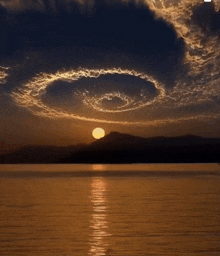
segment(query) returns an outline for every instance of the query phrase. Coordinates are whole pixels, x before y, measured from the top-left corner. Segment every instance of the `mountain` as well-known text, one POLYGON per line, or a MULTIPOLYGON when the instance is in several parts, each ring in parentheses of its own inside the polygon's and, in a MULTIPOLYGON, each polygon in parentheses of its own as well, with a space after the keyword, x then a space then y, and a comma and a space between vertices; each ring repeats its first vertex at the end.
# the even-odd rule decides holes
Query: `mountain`
POLYGON ((0 163, 191 163, 220 162, 220 139, 204 138, 197 136, 188 134, 183 136, 173 137, 158 137, 146 138, 115 132, 111 132, 111 133, 100 139, 88 145, 81 145, 65 147, 45 146, 28 146, 17 150, 11 153, 0 156, 0 163))
POLYGON ((105 148, 114 149, 126 149, 130 148, 133 149, 138 148, 136 149, 144 148, 150 146, 154 147, 155 146, 182 145, 186 145, 205 144, 209 141, 212 143, 216 143, 216 140, 210 139, 204 139, 201 137, 193 135, 188 134, 183 136, 175 137, 157 137, 145 138, 131 135, 127 134, 123 134, 118 132, 111 132, 110 134, 90 144, 89 148, 94 149, 107 149, 105 148))
POLYGON ((209 162, 220 162, 220 139, 204 138, 197 136, 188 134, 183 136, 175 137, 160 137, 144 138, 116 132, 113 132, 108 135, 94 142, 87 146, 80 152, 75 152, 70 158, 66 158, 58 162, 61 163, 186 163, 209 162))
POLYGON ((18 148, 21 148, 21 145, 19 144, 8 143, 4 141, 0 141, 0 155, 7 154, 7 153, 12 152, 18 150, 18 148))
POLYGON ((0 163, 9 164, 24 163, 54 163, 64 158, 69 157, 75 152, 80 152, 80 150, 84 147, 83 143, 82 145, 70 146, 65 147, 65 146, 61 147, 55 146, 41 146, 31 145, 22 147, 17 150, 7 154, 0 154, 0 163))

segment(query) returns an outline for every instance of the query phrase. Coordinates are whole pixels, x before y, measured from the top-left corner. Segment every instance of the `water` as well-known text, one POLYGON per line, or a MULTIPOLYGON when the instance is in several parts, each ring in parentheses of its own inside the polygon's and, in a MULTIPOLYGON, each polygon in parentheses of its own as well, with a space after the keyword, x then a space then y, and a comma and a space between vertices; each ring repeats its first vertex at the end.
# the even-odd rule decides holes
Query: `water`
POLYGON ((1 242, 0 255, 15 256, 64 256, 109 255, 127 256, 166 255, 173 256, 220 255, 220 166, 216 164, 188 165, 162 165, 155 165, 1 165, 0 180, 0 197, 1 203, 0 236, 1 242))

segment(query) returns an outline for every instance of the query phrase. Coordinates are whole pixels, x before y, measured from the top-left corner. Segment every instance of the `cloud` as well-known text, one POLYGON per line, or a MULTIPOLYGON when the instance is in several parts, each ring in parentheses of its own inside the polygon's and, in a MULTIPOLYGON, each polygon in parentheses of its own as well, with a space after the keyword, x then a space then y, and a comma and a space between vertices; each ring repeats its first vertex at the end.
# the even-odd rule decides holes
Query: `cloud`
MULTIPOLYGON (((218 36, 210 34, 208 31, 195 22, 194 15, 198 7, 203 4, 201 0, 152 0, 132 1, 124 0, 123 2, 135 2, 138 4, 146 5, 154 14, 157 19, 162 19, 172 26, 177 36, 183 39, 184 43, 184 47, 183 66, 187 68, 188 73, 178 77, 170 90, 153 76, 133 70, 120 68, 80 69, 73 69, 65 71, 59 70, 53 73, 42 73, 26 82, 19 88, 13 91, 12 97, 18 105, 27 108, 34 114, 42 117, 75 119, 84 121, 133 125, 155 125, 172 122, 183 122, 187 120, 207 120, 220 117, 220 53, 220 40, 218 36), (88 91, 83 90, 75 93, 75 95, 82 99, 82 107, 90 109, 99 112, 105 112, 106 118, 94 118, 56 108, 52 108, 44 102, 41 97, 46 93, 49 85, 59 80, 71 83, 84 77, 91 78, 97 78, 102 75, 117 74, 134 76, 152 83, 159 92, 157 96, 149 101, 144 93, 137 102, 123 91, 115 91, 103 93, 101 96, 93 95, 88 91), (138 109, 150 111, 154 110, 161 115, 166 109, 167 113, 163 118, 155 117, 155 121, 146 120, 138 122, 112 120, 107 114, 110 113, 132 112, 138 109), (106 109, 102 102, 106 99, 112 101, 114 98, 121 99, 122 105, 106 109), (200 108, 200 113, 186 111, 191 107, 200 108), (207 104, 212 104, 214 110, 211 112, 206 109, 207 104), (181 116, 172 114, 179 111, 181 116)), ((0 1, 3 6, 9 10, 14 11, 34 10, 47 11, 70 10, 72 2, 84 6, 91 6, 95 3, 92 1, 70 1, 58 1, 53 0, 43 1, 21 1, 0 1)), ((220 7, 220 1, 213 0, 213 12, 218 12, 220 7)), ((4 80, 7 75, 3 68, 0 74, 0 79, 4 80)), ((105 1, 108 3, 112 1, 105 1)))
POLYGON ((73 4, 77 4, 79 7, 88 8, 92 6, 93 6, 94 2, 93 0, 0 0, 0 5, 6 9, 11 12, 22 12, 29 11, 50 12, 54 12, 54 13, 62 11, 71 11, 73 7, 73 4))
POLYGON ((152 77, 142 73, 139 73, 133 70, 124 70, 119 68, 117 69, 106 69, 94 70, 84 69, 65 71, 59 71, 55 74, 42 73, 30 81, 22 87, 13 91, 12 96, 16 103, 21 106, 27 108, 37 115, 42 116, 46 116, 52 118, 68 118, 81 120, 88 121, 92 121, 108 123, 115 123, 130 124, 133 122, 125 122, 105 120, 100 120, 62 111, 54 108, 51 108, 43 103, 41 99, 42 94, 46 92, 48 86, 52 83, 58 80, 62 80, 66 82, 71 82, 76 81, 84 77, 91 78, 97 78, 101 75, 113 74, 128 75, 133 76, 150 82, 154 84, 155 88, 160 92, 157 98, 150 101, 145 101, 145 95, 141 95, 142 100, 138 102, 135 102, 130 98, 122 94, 116 92, 109 94, 108 92, 100 97, 93 97, 89 98, 84 91, 79 96, 83 97, 82 103, 86 106, 92 108, 97 111, 102 112, 114 112, 112 113, 128 111, 145 107, 145 106, 153 104, 156 101, 158 101, 165 96, 165 90, 163 87, 163 85, 158 82, 152 77), (126 102, 124 105, 117 109, 103 109, 101 102, 104 99, 108 98, 112 99, 112 97, 117 97, 126 102))
MULTIPOLYGON (((137 122, 111 120, 107 118, 105 119, 93 118, 68 111, 64 111, 58 108, 51 107, 43 102, 41 98, 43 94, 45 94, 48 87, 56 81, 59 80, 71 83, 82 78, 97 78, 103 75, 111 74, 128 75, 136 77, 153 83, 155 87, 159 92, 158 96, 152 100, 148 101, 145 100, 145 95, 142 95, 142 101, 136 102, 131 98, 120 92, 106 93, 101 96, 90 97, 88 96, 89 92, 76 93, 77 96, 82 98, 82 106, 92 108, 98 112, 102 112, 121 113, 126 111, 130 111, 148 107, 155 108, 167 108, 172 106, 173 109, 184 105, 188 106, 190 101, 191 105, 194 99, 194 103, 198 104, 198 100, 201 99, 201 95, 198 96, 198 92, 195 87, 190 94, 188 89, 186 92, 182 89, 181 99, 178 99, 180 91, 177 86, 173 92, 166 95, 166 91, 162 84, 161 84, 152 77, 142 73, 139 73, 133 70, 124 70, 119 68, 117 69, 106 69, 94 70, 84 69, 65 71, 59 71, 54 74, 46 73, 42 73, 27 83, 22 87, 14 90, 12 93, 12 97, 19 106, 27 108, 34 114, 42 117, 46 117, 55 119, 60 118, 74 119, 79 120, 106 123, 111 123, 127 125, 157 125, 162 123, 175 122, 196 119, 206 119, 211 117, 210 114, 203 115, 199 114, 191 116, 176 117, 172 118, 166 117, 162 119, 157 118, 154 122, 149 120, 137 122), (118 108, 109 109, 103 108, 102 100, 107 99, 112 100, 113 96, 119 98, 125 103, 118 108), (196 94, 197 98, 193 98, 196 94), (172 104, 176 101, 176 105, 172 104), (177 91, 175 96, 175 90, 177 91)), ((207 95, 205 95, 205 102, 207 102, 207 95)))
POLYGON ((0 84, 5 84, 6 82, 6 77, 8 76, 7 69, 8 71, 9 67, 4 67, 0 66, 0 84))
MULTIPOLYGON (((173 26, 178 36, 184 40, 185 46, 184 63, 189 66, 189 75, 188 79, 183 79, 177 82, 175 87, 170 94, 170 98, 172 98, 181 105, 194 104, 197 102, 203 102, 211 100, 216 96, 217 96, 219 102, 220 88, 220 38, 217 36, 213 36, 197 24, 195 22, 193 18, 194 13, 197 7, 203 4, 200 0, 177 0, 173 1, 167 0, 145 0, 145 2, 148 6, 155 14, 157 18, 161 18, 173 26)), ((213 0, 215 11, 219 11, 220 7, 220 0, 213 0)))

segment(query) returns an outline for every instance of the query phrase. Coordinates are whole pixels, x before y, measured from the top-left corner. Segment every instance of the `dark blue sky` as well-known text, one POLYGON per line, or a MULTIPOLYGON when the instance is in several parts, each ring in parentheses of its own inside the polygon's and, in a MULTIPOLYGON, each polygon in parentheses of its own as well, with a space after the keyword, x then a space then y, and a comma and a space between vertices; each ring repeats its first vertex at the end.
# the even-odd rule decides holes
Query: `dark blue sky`
POLYGON ((5 124, 1 131, 1 137, 6 140, 40 143, 44 140, 43 130, 50 135, 46 143, 59 144, 68 144, 71 138, 72 142, 89 141, 92 129, 99 125, 109 132, 113 130, 131 133, 147 137, 161 135, 169 136, 190 133, 206 136, 220 136, 219 115, 219 94, 220 74, 219 67, 220 45, 219 33, 220 29, 220 16, 217 2, 203 4, 197 0, 193 0, 191 5, 187 5, 185 0, 179 1, 179 5, 172 1, 147 0, 141 4, 136 4, 134 0, 126 4, 119 1, 84 1, 83 5, 73 0, 68 3, 64 0, 30 1, 21 0, 17 2, 0 0, 0 103, 2 107, 0 114, 5 120, 5 124), (90 70, 95 70, 95 78, 90 70), (40 124, 36 132, 36 123, 40 124), (24 129, 24 122, 29 125, 24 129))

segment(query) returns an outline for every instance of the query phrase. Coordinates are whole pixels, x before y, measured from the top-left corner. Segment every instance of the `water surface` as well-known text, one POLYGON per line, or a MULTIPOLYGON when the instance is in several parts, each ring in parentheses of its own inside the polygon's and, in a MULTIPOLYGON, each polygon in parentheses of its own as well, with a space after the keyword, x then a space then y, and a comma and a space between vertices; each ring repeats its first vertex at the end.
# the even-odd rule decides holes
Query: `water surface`
POLYGON ((168 164, 144 165, 139 165, 1 165, 0 180, 1 185, 0 196, 1 203, 0 236, 1 242, 0 255, 14 256, 21 255, 79 256, 91 255, 95 256, 104 255, 132 256, 143 255, 220 255, 220 167, 216 164, 190 164, 186 165, 176 164, 172 165, 168 164))

